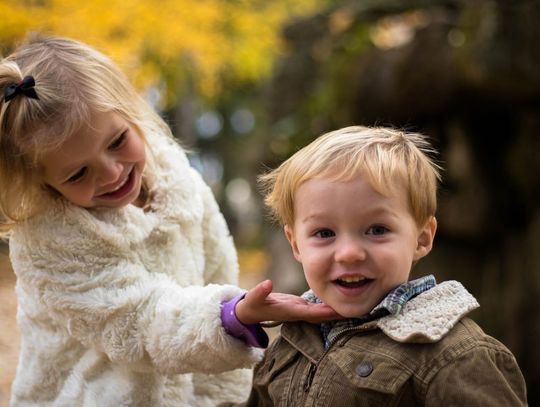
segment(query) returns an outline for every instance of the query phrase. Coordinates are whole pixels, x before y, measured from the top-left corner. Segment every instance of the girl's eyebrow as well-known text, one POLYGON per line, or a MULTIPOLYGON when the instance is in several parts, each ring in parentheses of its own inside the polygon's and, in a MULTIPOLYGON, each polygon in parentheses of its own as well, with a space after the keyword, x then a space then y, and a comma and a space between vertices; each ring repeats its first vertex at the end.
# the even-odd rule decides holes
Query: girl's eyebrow
POLYGON ((59 173, 58 182, 63 183, 67 182, 71 177, 81 169, 84 165, 85 164, 80 164, 80 165, 69 167, 66 169, 64 169, 60 172, 59 173))
POLYGON ((83 162, 79 163, 70 163, 59 170, 59 174, 66 174, 66 176, 71 173, 75 171, 75 170, 83 165, 83 162))
MULTIPOLYGON (((71 175, 77 171, 80 167, 84 166, 84 160, 79 163, 69 165, 62 168, 57 172, 59 173, 58 180, 60 182, 64 182, 71 177, 71 175)), ((103 143, 105 147, 109 145, 111 141, 115 139, 121 135, 128 130, 128 127, 124 125, 113 125, 111 129, 108 132, 110 135, 104 139, 103 143)))
POLYGON ((57 182, 62 183, 64 182, 83 165, 82 161, 81 163, 69 163, 66 165, 59 167, 47 170, 47 167, 42 165, 42 170, 49 174, 49 176, 57 182))
POLYGON ((130 128, 126 125, 121 124, 123 125, 114 125, 110 132, 110 136, 104 139, 104 143, 106 147, 107 146, 114 140, 126 132, 130 128))

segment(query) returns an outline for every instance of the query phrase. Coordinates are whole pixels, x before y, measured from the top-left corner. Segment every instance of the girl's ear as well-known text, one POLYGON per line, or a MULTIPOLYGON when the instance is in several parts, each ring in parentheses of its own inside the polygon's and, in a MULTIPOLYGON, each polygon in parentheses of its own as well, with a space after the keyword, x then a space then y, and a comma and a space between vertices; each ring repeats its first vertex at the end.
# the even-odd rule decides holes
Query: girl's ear
POLYGON ((433 245, 433 241, 436 233, 437 225, 437 221, 435 217, 431 216, 425 224, 419 231, 417 242, 417 246, 415 250, 414 257, 414 261, 417 261, 428 254, 431 250, 433 245))
POLYGON ((287 238, 291 246, 293 253, 294 256, 297 261, 301 262, 301 258, 297 243, 294 235, 294 231, 293 228, 288 225, 284 225, 284 231, 287 238))

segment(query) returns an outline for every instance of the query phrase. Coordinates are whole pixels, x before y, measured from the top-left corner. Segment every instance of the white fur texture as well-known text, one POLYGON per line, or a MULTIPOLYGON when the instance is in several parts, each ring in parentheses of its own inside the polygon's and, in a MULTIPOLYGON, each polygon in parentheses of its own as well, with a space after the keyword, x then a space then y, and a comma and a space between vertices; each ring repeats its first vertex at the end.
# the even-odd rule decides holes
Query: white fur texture
POLYGON ((147 212, 131 205, 119 210, 89 211, 57 201, 47 212, 16 228, 10 241, 11 259, 17 277, 18 321, 22 335, 20 358, 12 392, 11 406, 212 406, 222 401, 241 401, 249 392, 251 381, 250 369, 230 370, 249 367, 261 357, 261 351, 248 347, 225 333, 220 321, 220 303, 240 293, 237 283, 237 259, 232 239, 210 190, 189 164, 182 150, 170 140, 156 134, 148 136, 154 152, 148 168, 148 179, 153 201, 151 210, 147 212))

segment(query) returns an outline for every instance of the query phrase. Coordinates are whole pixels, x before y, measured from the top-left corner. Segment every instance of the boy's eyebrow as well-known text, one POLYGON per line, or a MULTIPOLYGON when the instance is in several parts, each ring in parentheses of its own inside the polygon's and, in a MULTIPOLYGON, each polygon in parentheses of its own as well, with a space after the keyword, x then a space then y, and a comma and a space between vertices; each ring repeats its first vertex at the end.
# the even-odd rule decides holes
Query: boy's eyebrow
POLYGON ((372 215, 380 215, 378 214, 384 215, 388 214, 390 215, 397 216, 394 211, 384 206, 378 206, 373 209, 369 210, 369 214, 372 215))
MULTIPOLYGON (((384 206, 378 206, 374 208, 367 210, 365 215, 370 217, 381 216, 390 216, 395 218, 399 217, 394 211, 384 206)), ((324 218, 328 216, 326 212, 314 212, 316 213, 311 213, 302 218, 298 221, 305 222, 312 220, 312 219, 317 220, 324 218)))
POLYGON ((306 215, 302 218, 299 219, 300 221, 305 222, 311 219, 313 219, 324 218, 326 215, 326 213, 314 213, 306 215))

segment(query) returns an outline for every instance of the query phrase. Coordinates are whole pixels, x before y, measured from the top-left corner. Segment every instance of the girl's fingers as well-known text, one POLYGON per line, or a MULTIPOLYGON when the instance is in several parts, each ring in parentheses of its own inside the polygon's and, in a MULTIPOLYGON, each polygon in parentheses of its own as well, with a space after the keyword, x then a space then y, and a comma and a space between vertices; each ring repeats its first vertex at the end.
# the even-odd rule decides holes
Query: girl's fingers
POLYGON ((254 304, 257 303, 262 303, 268 296, 272 290, 272 284, 271 280, 265 280, 254 287, 250 290, 246 296, 246 300, 250 303, 254 304))
POLYGON ((236 315, 239 321, 245 324, 249 324, 264 321, 295 321, 302 320, 314 323, 342 318, 335 311, 325 304, 312 304, 295 295, 279 293, 272 293, 273 284, 271 280, 265 280, 248 291, 245 298, 236 304, 236 315))
POLYGON ((272 282, 269 280, 265 280, 254 287, 247 292, 245 298, 239 301, 236 305, 235 311, 237 319, 242 323, 247 324, 256 323, 266 319, 264 315, 265 307, 265 301, 272 291, 272 282))

